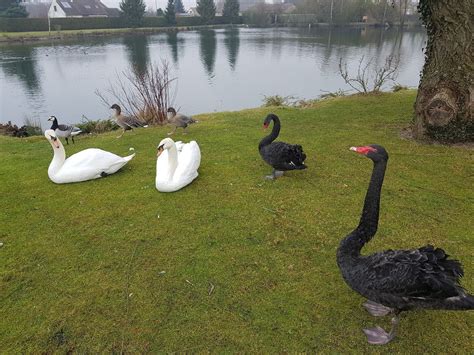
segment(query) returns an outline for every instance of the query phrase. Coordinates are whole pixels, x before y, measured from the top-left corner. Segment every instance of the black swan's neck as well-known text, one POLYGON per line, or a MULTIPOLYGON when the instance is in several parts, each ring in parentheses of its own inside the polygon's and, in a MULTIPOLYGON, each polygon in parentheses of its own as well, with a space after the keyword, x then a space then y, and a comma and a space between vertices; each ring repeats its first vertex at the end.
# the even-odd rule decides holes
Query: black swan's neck
POLYGON ((57 119, 54 119, 52 125, 50 129, 54 130, 58 128, 58 124, 57 119))
POLYGON ((376 233, 378 225, 381 190, 384 178, 387 162, 386 160, 375 162, 374 163, 372 174, 366 195, 363 209, 359 224, 356 229, 351 232, 341 243, 338 252, 338 257, 358 257, 363 246, 372 239, 372 238, 376 233))
POLYGON ((269 144, 275 140, 278 137, 280 130, 281 127, 279 118, 276 116, 272 116, 272 119, 274 123, 273 126, 271 133, 267 136, 262 139, 259 145, 259 149, 269 144))

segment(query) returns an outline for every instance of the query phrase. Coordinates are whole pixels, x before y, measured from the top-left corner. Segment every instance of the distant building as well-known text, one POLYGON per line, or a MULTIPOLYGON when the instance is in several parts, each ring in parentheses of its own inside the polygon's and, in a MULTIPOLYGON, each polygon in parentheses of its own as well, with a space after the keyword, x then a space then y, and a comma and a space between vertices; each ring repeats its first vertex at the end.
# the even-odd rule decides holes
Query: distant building
POLYGON ((49 3, 43 2, 24 2, 26 3, 22 3, 22 4, 26 9, 28 13, 28 17, 31 18, 47 18, 50 5, 49 3))
POLYGON ((265 2, 265 0, 240 0, 240 10, 241 12, 245 11, 250 8, 258 4, 266 3, 265 2))
POLYGON ((50 18, 66 18, 101 17, 116 17, 120 16, 120 11, 116 8, 109 8, 103 4, 100 0, 53 0, 50 6, 48 13, 50 18))

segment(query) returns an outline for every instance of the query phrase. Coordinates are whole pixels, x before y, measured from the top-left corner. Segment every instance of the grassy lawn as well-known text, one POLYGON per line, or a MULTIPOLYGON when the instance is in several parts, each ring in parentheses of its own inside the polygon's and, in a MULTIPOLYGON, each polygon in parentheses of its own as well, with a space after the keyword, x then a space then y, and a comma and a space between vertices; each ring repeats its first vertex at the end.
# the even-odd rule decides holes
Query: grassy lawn
POLYGON ((474 312, 420 311, 403 314, 398 338, 385 347, 368 346, 361 328, 378 325, 389 328, 390 317, 374 319, 360 306, 364 300, 345 285, 336 266, 335 254, 339 241, 357 225, 372 166, 370 161, 348 150, 349 146, 376 143, 384 145, 391 154, 382 197, 381 220, 377 236, 364 251, 368 253, 387 248, 414 248, 430 243, 441 247, 463 262, 465 270, 464 286, 474 293, 473 234, 473 150, 467 148, 425 145, 400 138, 399 131, 411 120, 415 91, 364 97, 356 96, 324 101, 309 109, 265 108, 228 113, 201 115, 186 137, 179 130, 174 139, 197 140, 201 147, 202 159, 199 178, 178 193, 158 193, 154 187, 156 146, 170 127, 140 129, 116 139, 117 132, 75 139, 77 144, 65 147, 68 155, 92 146, 125 155, 132 146, 138 155, 121 172, 100 180, 58 186, 48 180, 47 170, 53 151, 43 136, 24 139, 0 137, 1 180, 0 247, 0 353, 83 352, 229 351, 234 352, 314 352, 467 353, 473 350, 474 312), (260 129, 264 116, 273 110, 282 120, 281 140, 302 144, 307 154, 308 170, 292 172, 273 183, 262 178, 272 170, 260 158, 256 146, 265 133, 260 129))

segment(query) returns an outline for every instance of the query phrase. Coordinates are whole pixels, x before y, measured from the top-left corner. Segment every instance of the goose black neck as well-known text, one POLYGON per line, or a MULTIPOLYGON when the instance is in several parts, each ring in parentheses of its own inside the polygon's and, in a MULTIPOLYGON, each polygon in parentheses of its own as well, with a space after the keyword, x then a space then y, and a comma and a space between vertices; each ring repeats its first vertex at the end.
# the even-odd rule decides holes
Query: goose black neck
POLYGON ((360 256, 360 252, 363 246, 372 239, 372 238, 376 233, 378 226, 381 190, 382 188, 387 162, 386 160, 374 162, 372 174, 366 195, 361 217, 357 228, 348 235, 341 243, 339 252, 342 254, 350 255, 355 257, 360 256))
POLYGON ((270 134, 262 139, 259 145, 259 149, 269 144, 275 140, 278 137, 280 130, 281 127, 279 118, 275 115, 271 114, 271 120, 274 122, 272 130, 270 134))
POLYGON ((55 130, 59 127, 57 126, 59 126, 56 118, 54 118, 53 121, 52 125, 50 129, 55 130))

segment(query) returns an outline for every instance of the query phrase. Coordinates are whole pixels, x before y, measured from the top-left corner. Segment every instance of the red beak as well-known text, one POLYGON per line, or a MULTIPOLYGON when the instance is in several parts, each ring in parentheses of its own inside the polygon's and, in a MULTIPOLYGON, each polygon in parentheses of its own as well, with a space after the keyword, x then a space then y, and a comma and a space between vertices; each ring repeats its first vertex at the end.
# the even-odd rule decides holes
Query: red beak
POLYGON ((370 146, 363 146, 359 147, 351 147, 350 150, 353 151, 354 151, 359 154, 366 155, 370 152, 374 152, 378 151, 374 148, 370 146))

